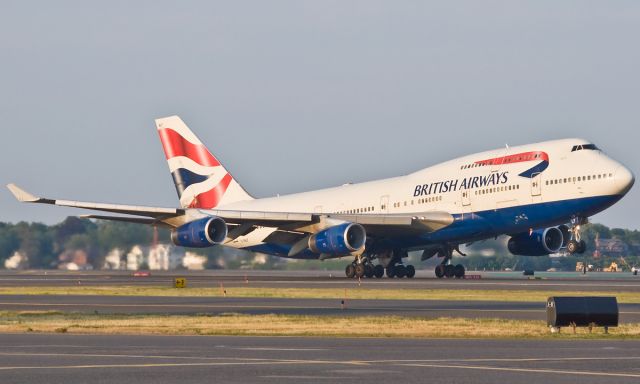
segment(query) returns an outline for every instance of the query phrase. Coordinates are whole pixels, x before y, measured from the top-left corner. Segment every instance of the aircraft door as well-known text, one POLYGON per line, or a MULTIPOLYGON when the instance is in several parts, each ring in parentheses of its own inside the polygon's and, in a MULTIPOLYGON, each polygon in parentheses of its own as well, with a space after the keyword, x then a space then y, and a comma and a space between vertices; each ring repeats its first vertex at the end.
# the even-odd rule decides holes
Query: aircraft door
POLYGON ((532 197, 536 197, 541 195, 541 174, 539 173, 535 173, 532 175, 531 184, 531 193, 532 197))
POLYGON ((470 197, 470 191, 466 190, 463 190, 461 193, 462 201, 462 205, 466 207, 470 205, 471 204, 470 197))
POLYGON ((388 213, 389 209, 389 195, 385 195, 380 197, 380 211, 383 213, 388 213))

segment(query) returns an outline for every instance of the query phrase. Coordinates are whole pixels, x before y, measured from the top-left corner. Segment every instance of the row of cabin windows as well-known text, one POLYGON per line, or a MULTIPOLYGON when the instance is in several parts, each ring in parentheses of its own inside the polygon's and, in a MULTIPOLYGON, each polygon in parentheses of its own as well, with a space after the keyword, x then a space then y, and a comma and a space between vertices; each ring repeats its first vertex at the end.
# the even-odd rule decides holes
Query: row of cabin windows
POLYGON ((489 188, 477 190, 475 191, 475 195, 481 195, 500 192, 508 191, 517 190, 519 189, 519 185, 507 185, 509 186, 504 186, 489 188))
POLYGON ((368 207, 362 208, 348 210, 342 211, 337 212, 337 214, 355 214, 364 213, 373 212, 375 208, 372 206, 368 207))
POLYGON ((398 208, 402 206, 415 205, 417 200, 417 204, 424 204, 438 201, 442 201, 443 196, 432 196, 434 197, 422 198, 420 199, 401 202, 397 202, 393 204, 393 208, 398 208))
POLYGON ((418 203, 421 204, 423 204, 442 200, 442 196, 433 196, 435 197, 430 197, 418 199, 418 203))
POLYGON ((600 179, 610 178, 614 177, 612 173, 607 174, 603 173, 604 174, 591 175, 574 177, 564 178, 549 180, 545 181, 545 185, 551 185, 569 183, 574 182, 572 183, 579 182, 588 181, 600 179))
POLYGON ((474 164, 469 164, 461 166, 460 168, 461 170, 464 169, 476 168, 477 167, 486 166, 490 164, 482 163, 472 163, 474 164))

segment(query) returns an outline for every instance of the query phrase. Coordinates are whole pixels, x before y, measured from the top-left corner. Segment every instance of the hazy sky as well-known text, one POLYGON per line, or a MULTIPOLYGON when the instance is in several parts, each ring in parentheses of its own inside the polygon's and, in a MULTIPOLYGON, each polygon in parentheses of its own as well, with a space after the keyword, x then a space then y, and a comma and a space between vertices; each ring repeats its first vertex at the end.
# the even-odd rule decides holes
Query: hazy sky
MULTIPOLYGON (((0 122, 0 182, 14 182, 37 194, 60 198, 176 207, 178 202, 156 132, 154 118, 179 113, 251 194, 264 197, 404 174, 464 154, 510 145, 574 136, 587 138, 638 173, 640 169, 640 2, 636 1, 304 1, 73 1, 3 1, 0 13, 0 122)), ((34 220, 54 223, 82 211, 17 203, 6 189, 0 192, 0 221, 34 220)), ((608 225, 637 228, 640 186, 636 186, 620 203, 593 219, 608 225)))

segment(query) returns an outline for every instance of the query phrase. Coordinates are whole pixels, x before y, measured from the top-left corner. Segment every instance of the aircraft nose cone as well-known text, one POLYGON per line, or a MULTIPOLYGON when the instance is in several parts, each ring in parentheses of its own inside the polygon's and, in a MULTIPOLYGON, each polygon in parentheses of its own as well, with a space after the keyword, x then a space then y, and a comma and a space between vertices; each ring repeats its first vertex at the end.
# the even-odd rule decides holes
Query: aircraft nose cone
POLYGON ((626 194, 630 190, 633 185, 635 181, 635 177, 633 173, 627 168, 623 166, 619 166, 616 170, 614 175, 616 187, 619 189, 621 194, 626 194))

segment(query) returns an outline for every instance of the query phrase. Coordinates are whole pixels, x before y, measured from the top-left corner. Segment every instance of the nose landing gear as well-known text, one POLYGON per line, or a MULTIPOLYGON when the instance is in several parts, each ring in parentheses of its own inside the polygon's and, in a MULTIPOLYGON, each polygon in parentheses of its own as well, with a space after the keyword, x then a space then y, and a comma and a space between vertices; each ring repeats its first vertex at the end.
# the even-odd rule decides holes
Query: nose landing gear
POLYGON ((571 225, 570 231, 571 237, 567 244, 567 251, 571 254, 576 254, 574 253, 583 254, 586 250, 586 241, 582 240, 580 235, 581 225, 588 223, 588 219, 583 217, 576 217, 571 220, 572 227, 571 225))

